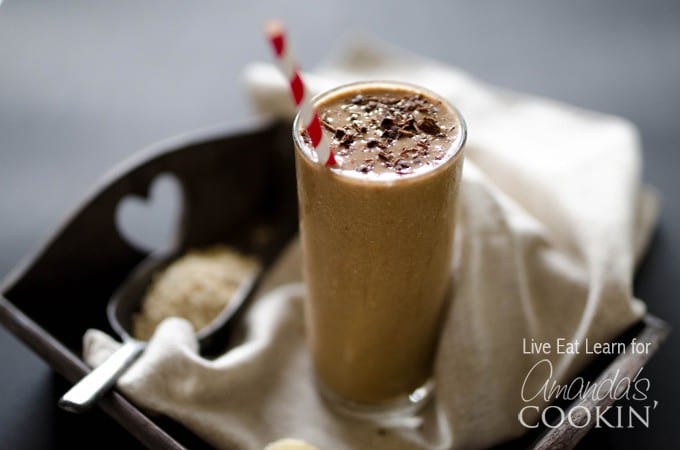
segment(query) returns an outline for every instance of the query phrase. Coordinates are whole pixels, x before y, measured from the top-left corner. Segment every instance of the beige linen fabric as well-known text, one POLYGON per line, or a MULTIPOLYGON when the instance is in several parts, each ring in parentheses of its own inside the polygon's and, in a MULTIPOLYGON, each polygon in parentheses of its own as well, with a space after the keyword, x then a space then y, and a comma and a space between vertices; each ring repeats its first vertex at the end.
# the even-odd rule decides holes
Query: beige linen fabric
MULTIPOLYGON (((532 96, 509 93, 487 85, 455 69, 383 46, 362 42, 346 45, 333 60, 306 78, 313 92, 343 83, 363 79, 388 79, 415 82, 443 95, 461 110, 469 127, 455 259, 452 263, 455 286, 436 358, 436 398, 418 417, 379 426, 338 417, 326 408, 314 390, 310 362, 305 346, 300 292, 300 251, 294 241, 263 286, 246 320, 247 336, 244 342, 213 362, 200 357, 188 322, 171 318, 160 326, 140 360, 119 380, 118 388, 138 404, 175 418, 217 447, 259 449, 282 436, 303 439, 325 450, 359 449, 462 448, 486 447, 520 435, 525 431, 516 418, 523 403, 519 392, 530 367, 545 355, 522 355, 522 338, 553 342, 558 336, 572 340, 609 341, 641 317, 646 308, 632 296, 631 285, 635 262, 647 243, 659 210, 655 195, 640 186, 640 147, 636 129, 624 120, 532 96)), ((246 83, 259 110, 287 117, 293 112, 284 82, 272 65, 254 64, 246 70, 246 83)), ((85 359, 95 366, 118 345, 103 333, 92 330, 85 335, 85 359)), ((587 355, 552 355, 555 381, 565 382, 588 362, 587 355)), ((535 388, 544 380, 530 377, 527 384, 535 388)))

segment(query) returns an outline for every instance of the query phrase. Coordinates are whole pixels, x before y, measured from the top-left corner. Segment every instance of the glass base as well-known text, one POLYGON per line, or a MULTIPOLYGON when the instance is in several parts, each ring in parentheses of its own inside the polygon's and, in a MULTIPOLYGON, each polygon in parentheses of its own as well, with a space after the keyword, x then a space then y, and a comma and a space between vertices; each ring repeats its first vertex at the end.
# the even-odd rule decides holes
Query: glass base
POLYGON ((323 398, 332 409, 343 415, 364 420, 380 422, 387 420, 403 418, 415 415, 421 408, 425 406, 432 396, 435 384, 433 379, 431 379, 410 393, 396 398, 387 402, 376 404, 367 404, 359 403, 345 399, 324 386, 317 379, 317 386, 323 398))

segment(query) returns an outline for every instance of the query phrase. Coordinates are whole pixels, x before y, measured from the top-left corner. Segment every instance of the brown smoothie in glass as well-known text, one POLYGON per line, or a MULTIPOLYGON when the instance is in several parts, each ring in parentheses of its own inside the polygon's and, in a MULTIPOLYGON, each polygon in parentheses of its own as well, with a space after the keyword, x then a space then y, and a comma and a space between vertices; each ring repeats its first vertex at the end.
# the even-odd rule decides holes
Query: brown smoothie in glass
POLYGON ((298 118, 294 126, 301 237, 304 257, 304 275, 308 293, 305 306, 308 335, 318 382, 329 398, 361 408, 389 411, 392 405, 415 402, 409 395, 426 385, 432 374, 432 366, 450 275, 457 196, 463 161, 461 150, 465 139, 465 125, 458 112, 435 94, 412 85, 386 82, 366 82, 341 87, 316 97, 315 104, 339 166, 328 168, 315 162, 316 156, 298 118))

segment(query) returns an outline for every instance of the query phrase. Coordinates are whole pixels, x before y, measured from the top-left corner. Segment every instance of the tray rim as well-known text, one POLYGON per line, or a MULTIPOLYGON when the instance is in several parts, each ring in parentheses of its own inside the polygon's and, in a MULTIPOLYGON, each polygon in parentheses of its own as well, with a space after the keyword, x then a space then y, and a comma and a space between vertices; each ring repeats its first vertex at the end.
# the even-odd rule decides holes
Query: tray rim
MULTIPOLYGON (((24 313, 8 299, 4 295, 40 258, 57 236, 104 190, 113 182, 137 167, 159 156, 179 151, 188 146, 234 135, 261 132, 274 127, 277 123, 274 119, 264 116, 258 116, 238 123, 222 123, 180 133, 147 146, 129 156, 104 173, 75 206, 70 209, 47 235, 0 280, 0 323, 56 371, 70 382, 75 382, 91 370, 78 355, 72 352, 53 336, 24 313)), ((179 442, 115 389, 99 401, 96 405, 117 422, 143 444, 150 448, 185 449, 179 442)), ((619 368, 642 366, 653 356, 670 331, 670 326, 662 320, 648 313, 635 323, 644 325, 635 336, 640 340, 641 335, 652 340, 652 351, 641 357, 628 352, 617 355, 597 376, 596 384, 608 371, 619 368)), ((531 444, 531 448, 542 449, 554 448, 557 438, 562 437, 559 448, 572 448, 592 428, 592 424, 581 428, 560 427, 546 430, 531 444)), ((567 410, 580 406, 587 406, 584 401, 570 403, 567 410)))
MULTIPOLYGON (((275 126, 276 120, 266 116, 256 116, 237 123, 221 123, 179 133, 146 146, 127 157, 101 175, 87 193, 58 220, 56 226, 48 228, 46 233, 38 242, 0 281, 0 323, 58 373, 71 383, 76 382, 91 370, 81 359, 11 302, 5 295, 30 269, 42 256, 52 243, 85 208, 89 205, 113 182, 137 167, 159 156, 179 151, 188 146, 234 135, 264 131, 275 126)), ((115 389, 111 393, 97 402, 97 406, 116 421, 139 441, 149 448, 186 449, 182 445, 115 389)))
MULTIPOLYGON (((51 368, 71 382, 75 382, 91 370, 86 364, 60 342, 16 307, 4 296, 0 296, 0 322, 15 336, 42 359, 49 364, 51 368)), ((113 389, 110 394, 105 396, 96 403, 98 407, 117 422, 128 432, 148 448, 160 448, 182 450, 187 448, 180 444, 168 433, 156 424, 145 414, 122 395, 117 390, 113 389)))
MULTIPOLYGON (((0 322, 11 332, 60 374, 73 383, 91 370, 87 365, 45 330, 28 317, 3 296, 0 296, 0 322)), ((115 389, 111 393, 98 401, 97 406, 116 421, 139 441, 149 448, 157 448, 183 450, 187 448, 177 442, 174 438, 115 389)), ((640 342, 652 342, 651 351, 643 355, 636 355, 631 352, 621 353, 604 368, 592 385, 592 389, 596 388, 606 374, 618 370, 628 371, 642 366, 654 355, 669 333, 671 328, 666 322, 648 313, 640 320, 644 327, 634 336, 640 342)), ((559 427, 545 430, 529 447, 539 450, 548 450, 554 448, 573 448, 590 430, 595 422, 591 420, 588 425, 580 428, 569 427, 566 421, 559 427)), ((591 404, 587 399, 570 403, 565 413, 576 407, 591 408, 601 403, 591 404)))

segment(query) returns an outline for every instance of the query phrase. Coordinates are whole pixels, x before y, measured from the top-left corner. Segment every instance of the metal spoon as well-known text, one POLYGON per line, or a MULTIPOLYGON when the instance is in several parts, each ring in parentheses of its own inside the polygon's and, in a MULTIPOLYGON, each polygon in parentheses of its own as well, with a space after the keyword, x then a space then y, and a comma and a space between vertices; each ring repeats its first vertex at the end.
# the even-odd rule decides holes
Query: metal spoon
MULTIPOLYGON (((71 412, 79 413, 87 410, 114 385, 116 381, 144 351, 146 342, 132 338, 132 316, 138 309, 154 274, 165 269, 177 258, 178 254, 172 254, 151 255, 137 266, 111 298, 107 306, 107 314, 108 320, 113 329, 122 339, 123 345, 103 363, 94 369, 69 390, 57 403, 61 408, 71 412)), ((223 338, 227 327, 254 291, 262 272, 261 267, 244 280, 228 305, 209 325, 198 331, 196 335, 202 352, 210 352, 213 346, 223 338)))

